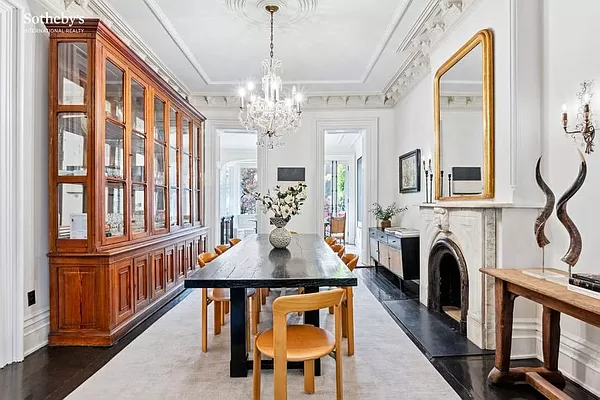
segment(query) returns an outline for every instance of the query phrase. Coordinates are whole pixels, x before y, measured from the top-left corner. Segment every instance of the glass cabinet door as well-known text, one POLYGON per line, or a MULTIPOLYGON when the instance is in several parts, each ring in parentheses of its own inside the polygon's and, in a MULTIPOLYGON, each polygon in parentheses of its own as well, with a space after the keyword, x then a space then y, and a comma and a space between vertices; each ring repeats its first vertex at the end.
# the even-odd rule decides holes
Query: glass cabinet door
POLYGON ((179 154, 179 145, 177 136, 177 123, 178 113, 175 109, 171 108, 169 112, 169 211, 170 227, 179 225, 179 172, 178 168, 179 154))
POLYGON ((105 221, 104 232, 106 238, 125 237, 126 229, 124 222, 124 216, 126 200, 125 193, 126 182, 125 165, 125 119, 123 103, 124 83, 125 72, 110 60, 106 58, 105 65, 105 97, 104 101, 105 115, 104 144, 103 148, 105 181, 104 202, 105 221))
POLYGON ((58 113, 58 139, 57 143, 58 161, 58 176, 87 176, 87 162, 88 134, 87 117, 85 113, 58 113))
POLYGON ((166 150, 165 125, 166 103, 156 96, 154 99, 154 188, 154 230, 161 230, 166 229, 166 207, 167 201, 166 197, 167 193, 166 170, 166 150))
POLYGON ((181 185, 182 207, 181 213, 182 215, 182 223, 185 225, 192 223, 191 210, 192 212, 191 203, 191 164, 192 160, 190 152, 191 148, 191 131, 192 129, 190 120, 184 117, 182 121, 181 171, 181 185))
POLYGON ((131 83, 131 119, 132 123, 131 142, 131 180, 132 184, 131 195, 131 228, 133 234, 146 232, 146 142, 145 119, 145 87, 132 78, 131 83))
POLYGON ((83 105, 87 103, 86 92, 88 77, 88 60, 87 43, 83 42, 62 42, 58 44, 58 105, 83 105))

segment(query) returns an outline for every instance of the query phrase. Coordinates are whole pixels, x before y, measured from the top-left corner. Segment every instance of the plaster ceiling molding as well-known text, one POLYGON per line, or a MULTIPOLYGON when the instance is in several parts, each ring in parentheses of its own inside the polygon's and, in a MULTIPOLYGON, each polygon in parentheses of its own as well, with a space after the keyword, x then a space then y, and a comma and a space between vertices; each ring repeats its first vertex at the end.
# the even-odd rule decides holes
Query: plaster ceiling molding
POLYGON ((269 26, 270 22, 265 17, 265 7, 268 5, 275 5, 279 7, 277 16, 278 22, 283 29, 288 28, 310 17, 315 11, 318 4, 318 0, 261 0, 254 2, 250 2, 246 0, 226 0, 226 4, 229 10, 234 13, 242 20, 254 26, 261 27, 269 26))
POLYGON ((89 4, 89 0, 64 0, 64 4, 65 10, 67 9, 74 3, 82 7, 83 8, 87 8, 88 4, 89 4))
POLYGON ((390 82, 385 86, 384 95, 397 101, 430 72, 430 55, 437 45, 465 12, 469 8, 479 0, 429 0, 427 5, 397 48, 395 52, 409 54, 390 82))

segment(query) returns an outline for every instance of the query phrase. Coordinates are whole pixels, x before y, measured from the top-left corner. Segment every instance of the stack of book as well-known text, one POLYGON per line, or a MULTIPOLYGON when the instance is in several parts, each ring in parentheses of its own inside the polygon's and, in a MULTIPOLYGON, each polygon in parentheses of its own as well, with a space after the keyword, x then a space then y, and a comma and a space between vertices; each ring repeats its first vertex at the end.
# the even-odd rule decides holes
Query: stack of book
POLYGON ((570 279, 569 278, 569 283, 574 286, 575 286, 598 293, 600 293, 600 274, 582 273, 574 273, 570 279))

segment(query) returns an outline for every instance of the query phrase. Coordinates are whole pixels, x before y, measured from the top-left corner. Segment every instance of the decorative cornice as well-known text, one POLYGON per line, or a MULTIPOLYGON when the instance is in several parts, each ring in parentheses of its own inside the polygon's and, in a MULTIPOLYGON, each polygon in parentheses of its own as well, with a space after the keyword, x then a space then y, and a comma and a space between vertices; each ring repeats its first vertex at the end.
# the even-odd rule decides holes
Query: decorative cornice
MULTIPOLYGON (((363 95, 308 95, 303 104, 303 109, 321 109, 325 108, 329 109, 352 108, 389 108, 394 105, 384 94, 365 94, 363 95)), ((206 108, 217 109, 237 109, 240 104, 240 99, 236 96, 212 95, 193 95, 193 103, 200 109, 206 108)))
POLYGON ((430 72, 430 55, 432 50, 450 29, 457 24, 459 20, 471 6, 479 0, 430 0, 425 8, 396 50, 399 53, 406 53, 407 57, 397 72, 384 90, 385 99, 391 99, 391 103, 395 103, 407 93, 430 72))

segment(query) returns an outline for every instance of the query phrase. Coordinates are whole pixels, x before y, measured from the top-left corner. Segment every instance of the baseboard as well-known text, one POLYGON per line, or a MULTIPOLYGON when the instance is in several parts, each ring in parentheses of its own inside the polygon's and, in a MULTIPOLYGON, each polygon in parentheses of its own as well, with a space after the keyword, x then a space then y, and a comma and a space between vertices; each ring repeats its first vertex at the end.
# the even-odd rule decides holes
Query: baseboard
POLYGON ((50 313, 49 309, 42 310, 33 315, 28 317, 24 322, 24 357, 45 346, 48 342, 49 327, 50 321, 50 313))

